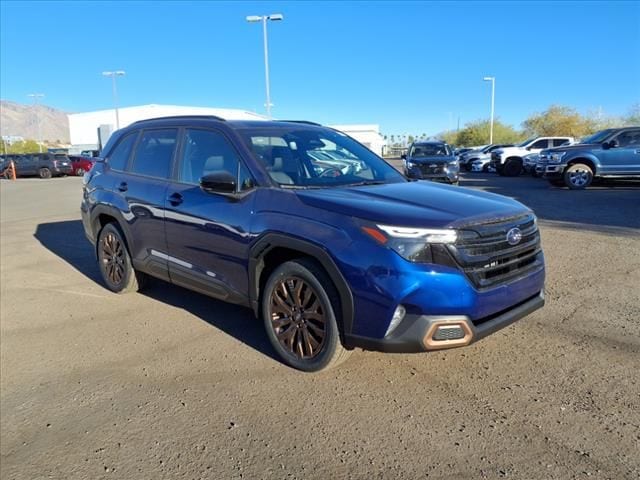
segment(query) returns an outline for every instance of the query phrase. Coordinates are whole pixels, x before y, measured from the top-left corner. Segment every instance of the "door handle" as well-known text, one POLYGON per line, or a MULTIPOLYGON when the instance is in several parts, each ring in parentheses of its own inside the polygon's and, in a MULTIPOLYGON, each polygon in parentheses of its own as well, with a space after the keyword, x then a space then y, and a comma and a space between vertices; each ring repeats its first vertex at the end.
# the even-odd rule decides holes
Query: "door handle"
POLYGON ((118 190, 122 192, 126 192, 128 189, 128 184, 125 182, 121 182, 118 187, 118 190))
POLYGON ((636 149, 635 152, 636 154, 640 154, 640 149, 636 149))
POLYGON ((176 206, 182 203, 183 201, 183 196, 179 193, 175 192, 177 193, 174 193, 168 197, 168 201, 172 204, 170 205, 176 206))

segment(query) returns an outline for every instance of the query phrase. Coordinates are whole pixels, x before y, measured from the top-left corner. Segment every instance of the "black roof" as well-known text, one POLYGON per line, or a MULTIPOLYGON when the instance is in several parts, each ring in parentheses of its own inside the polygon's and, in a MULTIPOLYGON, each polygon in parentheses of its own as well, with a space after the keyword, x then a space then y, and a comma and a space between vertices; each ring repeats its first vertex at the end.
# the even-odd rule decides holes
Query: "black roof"
POLYGON ((193 122, 191 121, 205 122, 209 121, 216 122, 224 122, 224 124, 237 128, 251 128, 278 127, 291 126, 291 124, 302 124, 310 126, 316 126, 321 127, 322 125, 314 122, 303 120, 229 120, 213 115, 184 115, 180 116, 174 116, 160 117, 141 120, 135 122, 126 127, 143 126, 150 123, 175 122, 193 122))

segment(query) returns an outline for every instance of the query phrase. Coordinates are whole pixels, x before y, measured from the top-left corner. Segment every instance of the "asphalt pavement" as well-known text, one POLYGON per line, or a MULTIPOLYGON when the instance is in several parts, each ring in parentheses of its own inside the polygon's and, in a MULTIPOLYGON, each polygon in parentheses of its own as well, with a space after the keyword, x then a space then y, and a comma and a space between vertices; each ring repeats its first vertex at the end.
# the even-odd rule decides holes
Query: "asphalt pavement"
POLYGON ((91 247, 84 237, 79 216, 81 178, 27 179, 0 182, 0 479, 65 479, 260 478, 339 479, 406 478, 639 479, 640 473, 640 185, 621 182, 578 192, 555 188, 530 177, 502 178, 487 174, 465 174, 460 185, 508 195, 529 205, 539 217, 548 271, 546 308, 468 348, 425 354, 387 354, 357 351, 340 368, 319 374, 304 374, 280 364, 252 312, 156 280, 142 293, 116 295, 103 288, 91 247))

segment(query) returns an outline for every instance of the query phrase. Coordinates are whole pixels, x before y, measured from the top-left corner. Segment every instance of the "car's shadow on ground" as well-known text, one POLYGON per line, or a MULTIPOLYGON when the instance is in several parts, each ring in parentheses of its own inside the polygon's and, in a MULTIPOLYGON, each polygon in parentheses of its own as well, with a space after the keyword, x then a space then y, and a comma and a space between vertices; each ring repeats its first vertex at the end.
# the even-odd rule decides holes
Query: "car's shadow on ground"
MULTIPOLYGON (((153 299, 184 310, 271 358, 278 359, 267 338, 261 322, 255 318, 252 311, 246 308, 226 303, 159 280, 151 279, 140 293, 153 299)), ((87 240, 80 220, 73 220, 38 224, 34 236, 43 246, 91 280, 103 286, 92 245, 87 240)))

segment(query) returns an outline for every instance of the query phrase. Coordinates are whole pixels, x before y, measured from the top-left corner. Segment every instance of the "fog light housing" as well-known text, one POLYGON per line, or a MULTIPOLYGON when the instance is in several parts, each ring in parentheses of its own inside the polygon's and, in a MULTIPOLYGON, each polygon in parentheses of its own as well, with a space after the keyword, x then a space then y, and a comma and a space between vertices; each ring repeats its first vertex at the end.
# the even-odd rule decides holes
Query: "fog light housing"
POLYGON ((398 305, 395 310, 388 328, 385 334, 385 337, 391 334, 397 327, 404 318, 406 314, 406 308, 402 305, 398 305))

